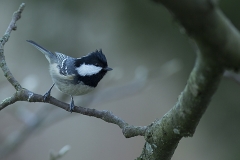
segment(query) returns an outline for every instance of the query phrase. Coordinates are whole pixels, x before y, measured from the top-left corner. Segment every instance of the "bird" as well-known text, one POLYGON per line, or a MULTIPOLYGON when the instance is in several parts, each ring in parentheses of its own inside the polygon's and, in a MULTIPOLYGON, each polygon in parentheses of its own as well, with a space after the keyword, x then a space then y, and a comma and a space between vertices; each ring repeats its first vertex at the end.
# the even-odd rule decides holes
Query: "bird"
POLYGON ((57 52, 52 52, 46 49, 35 42, 31 40, 26 40, 28 42, 44 54, 49 63, 49 70, 53 83, 49 90, 43 95, 43 101, 47 101, 50 97, 51 91, 54 86, 63 93, 69 95, 71 99, 69 106, 69 110, 70 112, 74 111, 74 107, 75 107, 74 103, 73 96, 78 96, 86 94, 92 91, 97 86, 101 79, 105 76, 107 72, 112 70, 112 68, 108 67, 107 59, 101 49, 97 50, 79 58, 74 58, 65 54, 57 52))

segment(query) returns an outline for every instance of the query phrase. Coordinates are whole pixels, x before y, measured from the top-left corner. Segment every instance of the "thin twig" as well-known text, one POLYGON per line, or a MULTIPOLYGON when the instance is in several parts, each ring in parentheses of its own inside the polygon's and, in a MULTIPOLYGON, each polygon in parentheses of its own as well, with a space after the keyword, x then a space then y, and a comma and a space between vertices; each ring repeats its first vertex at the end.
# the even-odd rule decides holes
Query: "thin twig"
POLYGON ((22 88, 18 81, 14 78, 7 65, 5 60, 4 51, 4 46, 6 42, 7 42, 10 37, 11 31, 15 30, 17 29, 16 25, 17 19, 18 21, 21 17, 21 14, 24 9, 25 5, 26 4, 22 3, 17 11, 13 13, 12 19, 4 35, 0 41, 0 67, 2 68, 4 75, 7 79, 17 91, 21 90, 22 88))
POLYGON ((70 145, 66 145, 60 149, 57 153, 54 153, 54 151, 51 151, 50 154, 50 160, 57 160, 61 158, 65 155, 66 155, 66 154, 71 148, 71 146, 70 145))
POLYGON ((230 71, 225 71, 223 76, 227 78, 231 79, 237 83, 238 84, 240 84, 240 74, 238 73, 237 73, 230 71))
MULTIPOLYGON (((94 109, 87 108, 79 106, 75 106, 74 111, 72 112, 79 113, 85 115, 91 116, 97 118, 104 120, 105 122, 112 123, 117 125, 121 128, 123 133, 126 138, 128 138, 136 136, 144 136, 146 128, 148 127, 144 126, 134 126, 130 125, 120 118, 116 116, 112 113, 109 111, 104 111, 106 110, 101 111, 94 109)), ((17 91, 14 95, 4 100, 0 103, 0 110, 4 109, 5 107, 18 101, 37 102, 43 102, 43 96, 38 94, 36 94, 26 89, 22 89, 21 91, 17 91)), ((50 97, 48 101, 45 103, 49 103, 59 107, 65 110, 69 110, 69 104, 63 102, 56 99, 52 97, 50 97)))
POLYGON ((17 11, 13 13, 12 19, 3 37, 1 41, 3 46, 4 44, 5 46, 5 44, 8 40, 12 31, 14 30, 14 32, 17 28, 16 23, 21 17, 21 14, 23 11, 25 7, 25 3, 22 3, 17 11))

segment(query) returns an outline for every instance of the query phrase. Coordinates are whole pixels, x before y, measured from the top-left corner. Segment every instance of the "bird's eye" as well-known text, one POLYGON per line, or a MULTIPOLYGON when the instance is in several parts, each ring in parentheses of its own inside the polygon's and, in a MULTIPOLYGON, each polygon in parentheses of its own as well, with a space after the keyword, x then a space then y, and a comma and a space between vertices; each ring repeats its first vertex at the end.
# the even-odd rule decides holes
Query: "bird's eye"
POLYGON ((95 66, 99 67, 100 65, 97 63, 95 63, 95 66))

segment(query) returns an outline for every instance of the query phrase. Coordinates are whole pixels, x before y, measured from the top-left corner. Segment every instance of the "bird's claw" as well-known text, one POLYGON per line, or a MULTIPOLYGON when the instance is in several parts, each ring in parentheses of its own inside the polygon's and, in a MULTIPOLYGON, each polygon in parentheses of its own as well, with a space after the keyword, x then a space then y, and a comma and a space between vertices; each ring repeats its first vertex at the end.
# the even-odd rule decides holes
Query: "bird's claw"
POLYGON ((55 84, 54 82, 53 84, 50 88, 43 96, 43 101, 45 102, 49 99, 51 92, 52 89, 55 84))
POLYGON ((43 101, 45 102, 49 99, 50 95, 50 91, 46 92, 43 96, 43 101))
POLYGON ((73 97, 71 95, 71 101, 69 107, 69 111, 72 113, 73 112, 75 107, 73 97))

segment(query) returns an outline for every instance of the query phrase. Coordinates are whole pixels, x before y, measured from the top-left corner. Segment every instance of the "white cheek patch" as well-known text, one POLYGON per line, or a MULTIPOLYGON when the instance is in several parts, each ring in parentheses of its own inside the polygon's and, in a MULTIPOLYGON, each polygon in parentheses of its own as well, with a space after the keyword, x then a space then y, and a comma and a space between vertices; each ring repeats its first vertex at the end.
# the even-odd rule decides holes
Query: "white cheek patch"
POLYGON ((80 67, 76 68, 77 71, 79 75, 84 76, 89 76, 99 73, 99 71, 103 68, 92 65, 86 65, 84 62, 80 67))

